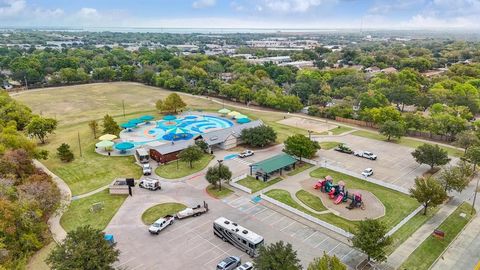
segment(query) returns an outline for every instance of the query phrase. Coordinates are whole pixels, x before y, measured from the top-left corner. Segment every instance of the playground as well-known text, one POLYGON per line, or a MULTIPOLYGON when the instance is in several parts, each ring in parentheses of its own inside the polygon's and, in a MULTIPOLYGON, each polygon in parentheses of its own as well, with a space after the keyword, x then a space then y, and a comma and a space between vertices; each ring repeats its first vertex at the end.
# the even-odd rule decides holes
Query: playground
POLYGON ((337 128, 337 125, 333 124, 323 121, 318 121, 304 118, 296 117, 289 117, 287 118, 276 122, 285 125, 302 129, 306 130, 310 130, 316 133, 319 133, 326 132, 335 128, 337 128))

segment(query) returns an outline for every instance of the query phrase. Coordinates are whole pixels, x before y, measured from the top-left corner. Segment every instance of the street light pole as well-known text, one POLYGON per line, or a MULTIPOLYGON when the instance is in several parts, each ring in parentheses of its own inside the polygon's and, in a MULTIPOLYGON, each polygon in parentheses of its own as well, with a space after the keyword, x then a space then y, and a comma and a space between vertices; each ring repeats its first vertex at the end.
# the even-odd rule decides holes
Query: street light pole
POLYGON ((311 134, 314 132, 312 130, 308 130, 309 138, 310 141, 311 139, 311 134))
POLYGON ((218 164, 218 169, 219 185, 219 190, 221 190, 221 179, 222 181, 221 176, 221 170, 220 172, 221 168, 221 165, 223 161, 224 160, 217 160, 218 164))
POLYGON ((477 192, 479 187, 479 183, 480 177, 477 177, 476 187, 474 192, 474 196, 472 205, 471 214, 473 214, 475 207, 477 192))

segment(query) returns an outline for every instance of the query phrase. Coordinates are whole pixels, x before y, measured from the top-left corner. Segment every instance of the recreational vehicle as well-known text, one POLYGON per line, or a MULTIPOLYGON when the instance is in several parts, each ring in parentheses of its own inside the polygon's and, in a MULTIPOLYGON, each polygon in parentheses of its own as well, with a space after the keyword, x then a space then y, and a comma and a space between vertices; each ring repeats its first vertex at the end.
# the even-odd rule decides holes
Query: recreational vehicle
POLYGON ((252 257, 258 256, 258 252, 259 248, 263 245, 264 241, 263 237, 241 226, 236 223, 229 220, 224 217, 218 217, 214 222, 213 226, 214 234, 222 239, 222 240, 230 242, 231 244, 244 251, 252 257))
POLYGON ((148 163, 149 161, 149 154, 146 150, 142 148, 137 148, 135 154, 137 158, 140 163, 148 163))

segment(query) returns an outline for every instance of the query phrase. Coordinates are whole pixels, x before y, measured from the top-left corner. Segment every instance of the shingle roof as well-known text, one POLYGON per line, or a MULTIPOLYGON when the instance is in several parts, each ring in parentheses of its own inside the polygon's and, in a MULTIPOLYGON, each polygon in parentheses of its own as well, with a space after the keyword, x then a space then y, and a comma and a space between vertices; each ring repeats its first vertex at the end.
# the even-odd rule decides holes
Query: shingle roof
POLYGON ((223 142, 231 135, 235 136, 236 137, 240 137, 241 133, 243 129, 251 128, 263 125, 263 121, 259 120, 257 120, 245 124, 232 126, 233 127, 212 131, 207 133, 201 134, 201 135, 204 140, 208 145, 212 145, 217 144, 223 142))
POLYGON ((274 171, 285 167, 293 164, 297 161, 294 157, 289 155, 285 153, 282 153, 251 165, 252 166, 258 171, 261 171, 265 173, 270 173, 274 171))
POLYGON ((166 143, 161 145, 147 147, 147 148, 156 150, 158 152, 163 155, 180 151, 190 146, 195 145, 195 141, 193 139, 191 140, 174 142, 174 144, 170 143, 166 143))

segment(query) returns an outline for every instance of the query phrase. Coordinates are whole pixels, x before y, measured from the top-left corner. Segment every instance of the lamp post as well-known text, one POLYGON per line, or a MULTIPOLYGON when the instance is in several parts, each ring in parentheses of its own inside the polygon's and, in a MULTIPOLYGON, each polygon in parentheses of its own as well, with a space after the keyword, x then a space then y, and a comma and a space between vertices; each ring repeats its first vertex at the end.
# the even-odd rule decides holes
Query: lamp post
POLYGON ((312 130, 308 130, 309 138, 310 141, 311 139, 311 134, 314 132, 312 130))
POLYGON ((478 176, 477 179, 476 186, 475 188, 473 201, 472 205, 471 214, 473 214, 475 207, 476 200, 477 194, 477 192, 479 188, 479 183, 480 179, 478 176))
POLYGON ((218 169, 219 185, 219 190, 221 190, 221 180, 222 182, 221 175, 221 167, 223 160, 217 160, 218 164, 218 169))

